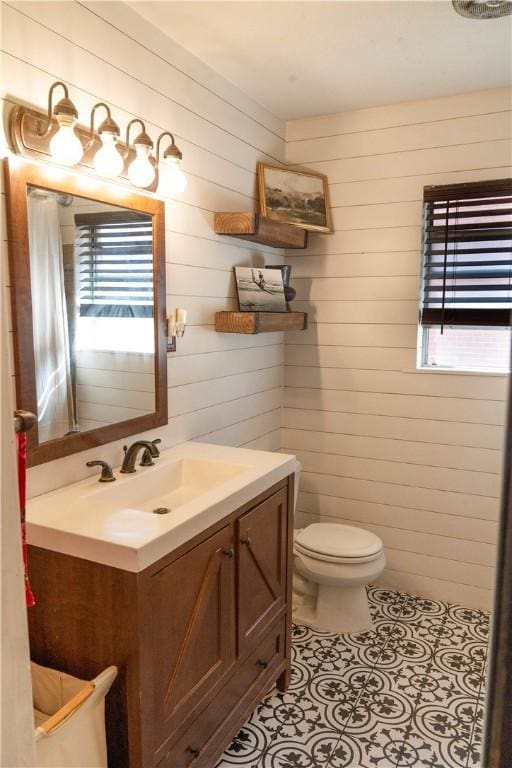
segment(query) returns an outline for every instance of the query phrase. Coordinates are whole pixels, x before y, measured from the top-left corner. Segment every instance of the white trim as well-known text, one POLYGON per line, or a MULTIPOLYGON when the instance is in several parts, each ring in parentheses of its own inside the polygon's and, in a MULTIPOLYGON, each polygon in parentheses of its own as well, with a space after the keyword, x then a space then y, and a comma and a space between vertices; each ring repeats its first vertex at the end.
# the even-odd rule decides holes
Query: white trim
POLYGON ((440 367, 427 366, 421 367, 402 369, 402 373, 411 374, 423 373, 434 374, 439 374, 460 375, 465 376, 469 375, 476 376, 508 377, 511 372, 505 373, 501 371, 477 370, 472 369, 468 370, 446 368, 440 367))

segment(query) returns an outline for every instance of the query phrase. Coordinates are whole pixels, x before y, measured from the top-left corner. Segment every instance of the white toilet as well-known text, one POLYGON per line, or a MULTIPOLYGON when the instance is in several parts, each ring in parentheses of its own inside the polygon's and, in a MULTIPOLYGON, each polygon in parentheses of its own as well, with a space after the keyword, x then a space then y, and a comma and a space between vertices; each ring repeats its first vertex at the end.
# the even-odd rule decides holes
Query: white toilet
POLYGON ((294 621, 315 628, 340 633, 354 633, 366 631, 372 628, 372 624, 366 591, 366 586, 381 575, 385 566, 385 556, 382 541, 375 534, 360 528, 340 524, 316 523, 294 532, 294 552, 293 609, 294 621))

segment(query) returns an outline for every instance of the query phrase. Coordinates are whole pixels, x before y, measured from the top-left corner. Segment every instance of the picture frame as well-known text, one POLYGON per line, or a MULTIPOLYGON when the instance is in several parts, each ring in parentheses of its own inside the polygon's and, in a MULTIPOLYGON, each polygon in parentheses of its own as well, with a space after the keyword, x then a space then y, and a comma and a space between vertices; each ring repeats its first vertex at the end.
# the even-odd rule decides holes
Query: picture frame
POLYGON ((239 312, 287 312, 287 306, 284 289, 282 273, 280 269, 270 269, 263 267, 244 267, 238 266, 234 268, 239 306, 239 312))
POLYGON ((309 231, 328 232, 333 232, 327 176, 310 171, 292 169, 258 162, 257 169, 260 214, 269 218, 296 226, 309 231))

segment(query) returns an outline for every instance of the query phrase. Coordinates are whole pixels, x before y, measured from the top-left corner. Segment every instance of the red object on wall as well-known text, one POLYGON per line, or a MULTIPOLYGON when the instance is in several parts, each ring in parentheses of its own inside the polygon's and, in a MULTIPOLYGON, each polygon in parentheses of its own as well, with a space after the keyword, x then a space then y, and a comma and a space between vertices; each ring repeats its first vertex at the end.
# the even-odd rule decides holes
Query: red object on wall
POLYGON ((26 606, 31 607, 35 605, 35 598, 31 588, 28 573, 26 530, 25 516, 26 494, 26 465, 27 437, 25 432, 20 432, 17 436, 18 472, 18 485, 20 509, 21 521, 23 555, 25 578, 25 586, 26 606))

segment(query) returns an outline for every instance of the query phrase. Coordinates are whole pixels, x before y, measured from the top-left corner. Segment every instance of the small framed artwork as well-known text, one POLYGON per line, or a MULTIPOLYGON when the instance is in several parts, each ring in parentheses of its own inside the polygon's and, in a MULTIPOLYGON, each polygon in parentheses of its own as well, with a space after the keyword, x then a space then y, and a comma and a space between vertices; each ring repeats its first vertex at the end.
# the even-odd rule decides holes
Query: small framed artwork
POLYGON ((314 231, 328 232, 332 231, 332 222, 329 202, 328 183, 326 176, 312 172, 294 170, 258 163, 257 168, 260 208, 260 213, 266 217, 297 226, 307 230, 314 231))
POLYGON ((235 267, 235 273, 239 305, 240 311, 283 312, 287 311, 282 274, 280 270, 276 269, 241 267, 235 267))

